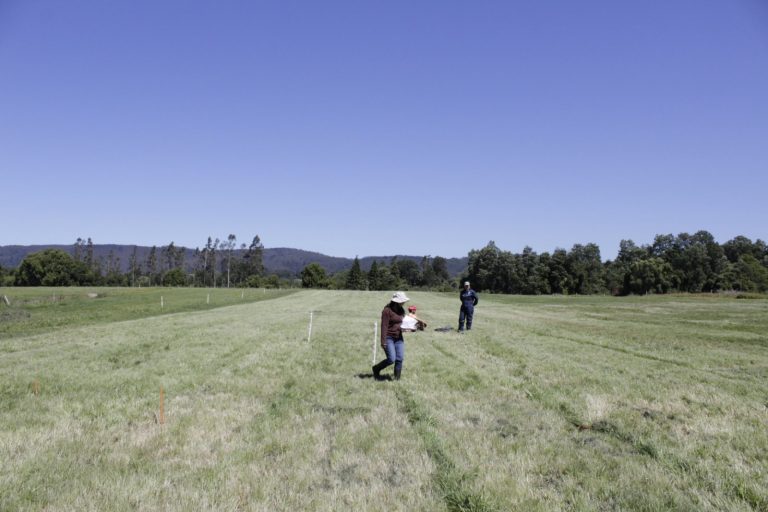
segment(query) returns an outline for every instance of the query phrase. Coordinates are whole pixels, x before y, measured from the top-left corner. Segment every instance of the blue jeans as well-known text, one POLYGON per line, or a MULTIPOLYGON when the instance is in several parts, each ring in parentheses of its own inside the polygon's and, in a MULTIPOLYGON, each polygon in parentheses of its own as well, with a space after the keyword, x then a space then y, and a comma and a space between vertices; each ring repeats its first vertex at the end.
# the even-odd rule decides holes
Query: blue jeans
POLYGON ((474 306, 472 305, 462 305, 460 310, 459 321, 459 326, 458 330, 460 331, 464 330, 465 319, 466 323, 467 330, 471 329, 472 325, 474 306))
POLYGON ((395 367, 395 371, 401 370, 404 358, 404 339, 393 340, 395 339, 388 337, 386 339, 386 347, 387 363, 385 367, 394 363, 395 367))

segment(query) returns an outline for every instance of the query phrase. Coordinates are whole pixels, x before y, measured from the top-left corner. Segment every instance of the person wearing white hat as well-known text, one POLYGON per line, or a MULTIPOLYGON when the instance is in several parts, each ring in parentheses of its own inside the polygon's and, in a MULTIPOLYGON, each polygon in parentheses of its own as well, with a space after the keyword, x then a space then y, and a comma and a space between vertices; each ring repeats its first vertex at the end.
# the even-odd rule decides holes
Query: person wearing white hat
POLYGON ((464 330, 464 325, 466 320, 466 329, 471 331, 474 311, 474 307, 478 302, 478 297, 475 291, 470 288, 470 282, 464 282, 464 287, 460 292, 460 296, 461 306, 460 310, 458 331, 463 334, 464 330))
POLYGON ((374 379, 381 380, 380 372, 387 367, 394 364, 394 379, 399 380, 401 376, 402 368, 404 357, 404 343, 403 332, 401 327, 405 313, 403 304, 410 299, 402 292, 395 292, 389 303, 384 307, 381 317, 381 345, 388 357, 372 367, 374 379))

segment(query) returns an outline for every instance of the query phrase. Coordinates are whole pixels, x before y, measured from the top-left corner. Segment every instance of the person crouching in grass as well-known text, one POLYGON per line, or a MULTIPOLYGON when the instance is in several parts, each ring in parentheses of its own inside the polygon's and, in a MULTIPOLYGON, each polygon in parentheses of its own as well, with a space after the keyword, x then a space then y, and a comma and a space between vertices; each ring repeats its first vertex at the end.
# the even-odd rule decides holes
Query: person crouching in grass
POLYGON ((408 308, 408 314, 404 316, 403 321, 401 325, 401 329, 408 332, 423 331, 427 327, 427 323, 421 319, 417 317, 416 313, 417 307, 411 304, 408 308))

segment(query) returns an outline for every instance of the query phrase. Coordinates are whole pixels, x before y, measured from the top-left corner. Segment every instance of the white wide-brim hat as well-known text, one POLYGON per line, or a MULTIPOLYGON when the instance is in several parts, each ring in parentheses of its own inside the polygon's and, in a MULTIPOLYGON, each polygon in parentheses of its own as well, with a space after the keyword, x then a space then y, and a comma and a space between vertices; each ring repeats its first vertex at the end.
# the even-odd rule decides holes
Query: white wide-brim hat
POLYGON ((394 293, 391 300, 394 302, 399 303, 404 303, 410 300, 405 294, 404 292, 399 292, 394 293))

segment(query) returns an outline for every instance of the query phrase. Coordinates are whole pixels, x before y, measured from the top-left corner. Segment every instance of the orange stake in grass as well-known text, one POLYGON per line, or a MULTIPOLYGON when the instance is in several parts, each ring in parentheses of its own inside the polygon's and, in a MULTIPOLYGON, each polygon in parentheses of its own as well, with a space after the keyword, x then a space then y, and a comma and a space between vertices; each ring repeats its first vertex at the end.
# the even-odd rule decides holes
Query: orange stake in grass
POLYGON ((160 389, 160 399, 159 418, 159 422, 160 424, 164 424, 164 391, 162 387, 160 389))
POLYGON ((40 390, 40 386, 38 378, 33 381, 33 391, 34 395, 39 395, 40 390))

